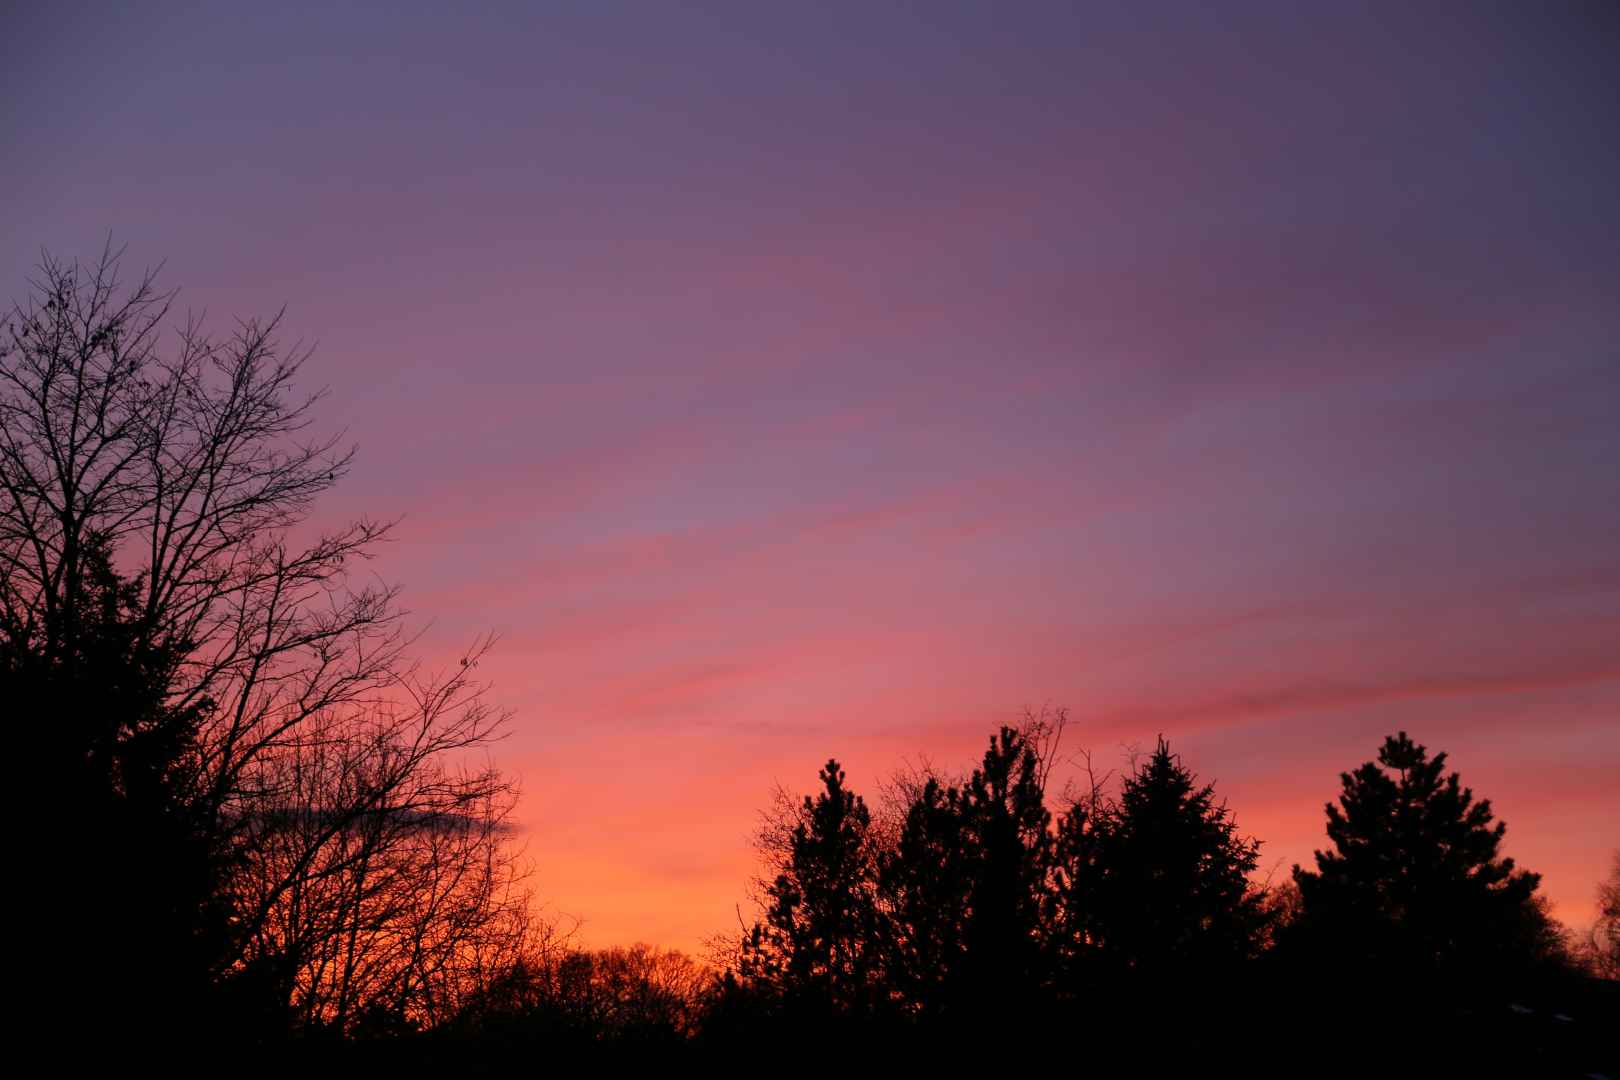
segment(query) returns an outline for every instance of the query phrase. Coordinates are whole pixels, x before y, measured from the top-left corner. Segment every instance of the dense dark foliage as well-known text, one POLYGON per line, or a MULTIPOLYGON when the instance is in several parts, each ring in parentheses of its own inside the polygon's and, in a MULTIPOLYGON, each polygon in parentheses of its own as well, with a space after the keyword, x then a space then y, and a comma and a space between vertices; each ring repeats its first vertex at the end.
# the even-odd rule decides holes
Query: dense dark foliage
MULTIPOLYGON (((777 871, 762 894, 762 919, 740 939, 698 1032, 718 1045, 814 1046, 831 1032, 894 1046, 989 1049, 1009 1030, 1041 1024, 1104 1038, 1091 1059, 1143 1068, 1137 1048, 1153 1047, 1150 1072, 1219 1064, 1252 1072, 1295 1071, 1287 1064, 1347 1030, 1376 1031, 1381 1072, 1400 1075, 1447 1069, 1566 1070, 1604 1057, 1596 1020, 1619 1004, 1613 991, 1575 975, 1559 929, 1536 894, 1538 879, 1498 854, 1504 830, 1443 765, 1403 735, 1387 740, 1378 763, 1347 774, 1341 804, 1328 810, 1332 850, 1276 888, 1256 883, 1260 843, 1244 835, 1211 784, 1199 782, 1163 739, 1110 793, 1098 784, 1048 810, 1052 743, 1039 724, 999 730, 976 768, 960 781, 932 773, 906 779, 892 790, 898 803, 872 815, 835 761, 821 771, 822 793, 767 823, 765 848, 777 871), (1239 1033, 1264 1026, 1265 1040, 1239 1033)), ((1354 1054, 1312 1071, 1357 1070, 1354 1054)))
POLYGON ((800 822, 791 831, 787 864, 766 889, 769 905, 762 919, 741 942, 738 966, 742 979, 784 999, 794 1009, 832 1013, 859 1012, 873 1007, 881 944, 878 932, 872 851, 868 837, 872 818, 863 800, 845 788, 845 774, 834 759, 819 774, 824 790, 815 800, 805 798, 800 822))
POLYGON ((83 1015, 102 1018, 125 1038, 153 1038, 209 1020, 227 998, 237 1018, 253 1011, 218 980, 231 953, 234 930, 221 884, 229 855, 214 842, 196 789, 197 729, 210 704, 205 699, 174 709, 166 692, 182 654, 173 644, 147 641, 134 612, 140 583, 119 581, 99 546, 84 554, 83 571, 74 583, 73 625, 47 637, 39 628, 10 628, 0 635, 0 680, 7 706, 30 721, 19 726, 23 759, 32 763, 35 805, 50 809, 30 838, 36 857, 31 863, 53 887, 23 891, 20 913, 50 946, 53 962, 43 965, 53 1002, 72 1000, 83 1015))
POLYGON ((991 741, 980 764, 960 785, 929 778, 907 809, 898 843, 881 857, 880 891, 886 922, 884 936, 892 985, 886 993, 908 1013, 939 1024, 993 1022, 1004 1013, 1017 1011, 1038 993, 1046 974, 1041 942, 1041 912, 1051 841, 1039 763, 1026 735, 1004 726, 991 741))
POLYGON ((784 864, 765 889, 763 918, 742 937, 727 992, 728 1009, 752 995, 756 1024, 789 1017, 794 1027, 839 1024, 952 1038, 1056 1009, 1110 1007, 1202 978, 1225 977, 1261 950, 1271 917, 1262 892, 1248 880, 1257 862, 1258 842, 1241 837, 1210 785, 1199 786, 1163 741, 1111 800, 1089 791, 1055 816, 1048 806, 1045 729, 1039 724, 1003 728, 992 738, 978 766, 959 782, 929 774, 903 786, 891 835, 879 835, 863 800, 849 791, 844 771, 833 761, 820 773, 824 792, 803 802, 780 850, 784 864))
POLYGON ((1564 944, 1536 893, 1540 878, 1499 853, 1506 825, 1494 823, 1489 800, 1477 800, 1456 773, 1445 774, 1446 753, 1432 756, 1403 732, 1384 741, 1376 760, 1342 776, 1343 790, 1337 804, 1327 804, 1327 834, 1333 849, 1316 853, 1316 871, 1294 868, 1302 903, 1299 938, 1326 962, 1351 970, 1369 970, 1417 985, 1438 978, 1473 983, 1515 978, 1565 960, 1564 944))
POLYGON ((1101 957, 1141 978, 1179 984, 1191 971, 1219 974, 1257 954, 1268 919, 1261 891, 1249 881, 1259 862, 1259 842, 1239 835, 1231 813, 1215 799, 1213 785, 1200 785, 1162 739, 1144 766, 1124 781, 1118 800, 1093 819, 1096 833, 1087 856, 1090 864, 1073 867, 1073 877, 1093 879, 1084 899, 1089 902, 1091 931, 1101 957))
POLYGON ((1620 1063, 1613 1041, 1599 1033, 1620 1014, 1620 986, 1583 980, 1563 929, 1548 915, 1546 902, 1537 892, 1539 878, 1500 853, 1506 825, 1495 821, 1489 801, 1475 798, 1456 773, 1445 774, 1446 754, 1433 755, 1403 732, 1385 739, 1375 760, 1342 775, 1339 800, 1326 806, 1329 849, 1315 853, 1316 870, 1294 867, 1297 901, 1267 970, 1274 984, 1309 987, 1309 997, 1276 997, 1276 1015, 1297 1031, 1323 1038, 1342 1030, 1379 1032, 1384 1045, 1401 1051, 1412 1071, 1422 1066, 1481 1074, 1576 1075, 1581 1068, 1620 1063))

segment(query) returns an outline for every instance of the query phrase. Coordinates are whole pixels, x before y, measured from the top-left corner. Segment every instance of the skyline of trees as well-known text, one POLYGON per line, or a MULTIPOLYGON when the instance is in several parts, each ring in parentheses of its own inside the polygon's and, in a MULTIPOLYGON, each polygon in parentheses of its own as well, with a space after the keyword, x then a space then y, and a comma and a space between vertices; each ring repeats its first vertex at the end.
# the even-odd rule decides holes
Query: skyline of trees
POLYGON ((832 1030, 946 1035, 1079 1015, 1128 1033, 1147 1015, 1173 1016, 1199 1053, 1213 1052, 1237 1018, 1235 997, 1211 1001, 1212 984, 1264 994, 1331 976, 1344 1015, 1376 1016, 1370 988, 1394 980, 1407 995, 1447 986, 1455 1019, 1519 981, 1614 973, 1619 852, 1590 941, 1578 945, 1550 915, 1536 876, 1501 853, 1506 826, 1421 744, 1391 735, 1326 808, 1328 847, 1280 886, 1257 881, 1261 845, 1162 738, 1112 785, 1089 771, 1083 789, 1051 790, 1068 718, 1061 710, 999 727, 969 770, 898 772, 870 806, 834 757, 820 769, 816 794, 778 802, 762 829, 757 918, 718 945, 713 967, 657 947, 580 950, 533 911, 511 824, 517 788, 486 756, 509 719, 474 678, 490 641, 475 642, 449 673, 425 672, 412 657, 396 589, 354 576, 392 526, 365 519, 312 535, 311 509, 347 473, 354 451, 308 434, 318 397, 292 394, 305 354, 283 354, 275 318, 217 340, 189 321, 165 348, 171 300, 148 275, 126 291, 111 248, 94 267, 43 261, 35 299, 13 311, 0 362, 0 695, 23 721, 23 758, 39 765, 27 794, 49 813, 26 851, 59 891, 30 894, 27 913, 62 954, 47 972, 47 1002, 68 1001, 132 1044, 154 1044, 200 1024, 211 1040, 263 1045, 299 1036, 349 1040, 420 1035, 521 1044, 538 1038, 663 1045, 832 1030))
POLYGON ((818 773, 822 791, 767 815, 761 846, 768 872, 759 895, 761 917, 718 953, 740 996, 751 996, 757 1019, 784 1013, 867 1023, 1026 1012, 1032 1002, 1083 1001, 1101 985, 1116 999, 1149 993, 1162 1005, 1171 989, 1210 979, 1238 979, 1263 960, 1337 971, 1347 983, 1393 977, 1409 988, 1465 979, 1478 989, 1576 967, 1572 942, 1548 912, 1536 877, 1498 854, 1505 828, 1443 765, 1402 733, 1387 739, 1376 761, 1345 775, 1341 808, 1329 806, 1327 836, 1344 853, 1318 852, 1321 874, 1300 869, 1275 887, 1256 881, 1261 842, 1242 834, 1231 810, 1161 740, 1110 789, 1094 781, 1053 814, 1046 789, 1056 747, 1050 731, 1037 720, 993 735, 980 764, 960 780, 930 770, 887 789, 882 816, 901 824, 883 831, 835 759, 818 773))
POLYGON ((1502 1068, 1559 1075, 1567 1063, 1609 1060, 1595 1017, 1620 1010, 1620 985, 1585 989, 1578 976, 1601 972, 1548 912, 1535 876, 1500 855, 1504 825, 1435 757, 1402 733, 1386 738, 1376 760, 1344 775, 1345 802, 1327 816, 1330 847, 1357 853, 1347 869, 1331 850, 1320 853, 1330 884, 1302 869, 1275 885, 1259 879, 1260 841, 1245 834, 1212 783, 1202 782, 1162 738, 1112 783, 1096 779, 1084 754, 1086 784, 1048 792, 1065 714, 998 729, 975 768, 963 775, 929 769, 899 773, 870 808, 835 759, 821 768, 816 796, 778 802, 764 815, 759 919, 715 949, 722 976, 703 1005, 699 1044, 812 1047, 825 1037, 931 1047, 980 1045, 997 1031, 1082 1024, 1111 1038, 1097 1060, 1136 1061, 1132 1047, 1153 1045, 1157 1068, 1180 1069, 1244 1056, 1238 1034, 1269 1016, 1277 1052, 1308 1053, 1347 1030, 1374 1032, 1395 1073, 1502 1068))

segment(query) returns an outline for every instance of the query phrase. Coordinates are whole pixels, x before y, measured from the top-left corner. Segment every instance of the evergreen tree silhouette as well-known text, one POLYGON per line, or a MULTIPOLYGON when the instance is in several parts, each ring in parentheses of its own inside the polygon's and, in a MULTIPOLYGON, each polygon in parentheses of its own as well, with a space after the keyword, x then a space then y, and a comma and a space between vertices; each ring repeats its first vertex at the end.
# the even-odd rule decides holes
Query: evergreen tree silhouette
POLYGON ((1099 857, 1102 833, 1109 807, 1098 790, 1093 790, 1088 798, 1076 801, 1057 820, 1052 849, 1052 867, 1047 891, 1044 921, 1049 962, 1057 996, 1072 999, 1083 995, 1093 974, 1101 935, 1097 899, 1101 869, 1099 857))
POLYGON ((1004 726, 991 742, 981 764, 965 782, 961 804, 967 853, 971 860, 969 914, 963 933, 967 972, 977 998, 1012 1006, 1035 991, 1043 975, 1039 946, 1045 880, 1050 860, 1050 812, 1046 809, 1038 758, 1032 747, 1014 730, 1004 726))
POLYGON ((1044 971, 1041 928, 1051 847, 1050 815, 1045 806, 1040 762, 1029 742, 1015 729, 1004 727, 993 737, 980 765, 959 788, 930 778, 910 804, 897 846, 884 861, 881 881, 888 921, 890 968, 897 993, 917 1014, 950 1015, 966 1010, 983 1017, 1017 1011, 1038 990, 1044 971))
POLYGON ((819 774, 824 790, 814 799, 804 799, 801 822, 792 830, 788 865, 767 888, 769 905, 763 922, 755 925, 742 944, 739 972, 748 983, 776 992, 795 1011, 859 1014, 872 1008, 876 986, 876 948, 875 868, 868 841, 870 814, 862 798, 846 788, 846 775, 836 760, 829 760, 819 774))
POLYGON ((146 1046, 205 1024, 207 1033, 224 1036, 218 1022, 240 1022, 217 979, 231 950, 231 909, 221 881, 230 854, 215 844, 204 805, 196 797, 197 731, 212 705, 205 700, 181 710, 168 706, 166 698, 183 650, 172 644, 154 644, 136 614, 141 581, 124 581, 113 571, 104 544, 92 543, 74 585, 74 620, 48 633, 37 624, 0 626, 0 685, 7 708, 24 721, 23 739, 38 782, 37 805, 48 808, 48 825, 29 839, 38 846, 36 866, 46 868, 40 888, 29 894, 30 921, 51 943, 51 977, 66 979, 80 1016, 111 1038, 146 1046))
POLYGON ((1315 853, 1316 871, 1293 868, 1303 907, 1300 929, 1315 950, 1328 950, 1346 970, 1374 971, 1392 983, 1446 974, 1478 981, 1558 962, 1561 936, 1536 893, 1540 875, 1516 868, 1513 859, 1500 855, 1506 824, 1495 822, 1489 800, 1477 800, 1455 772, 1445 776, 1446 753, 1433 755, 1403 732, 1385 739, 1376 759, 1343 776, 1338 805, 1327 804, 1327 834, 1334 848, 1315 853))
POLYGON ((884 925, 885 970, 897 996, 910 1013, 927 1015, 942 1008, 949 990, 962 980, 964 942, 969 912, 969 873, 964 851, 964 829, 960 790, 931 776, 911 801, 895 848, 884 855, 880 873, 880 887, 888 917, 884 925))
POLYGON ((1071 878, 1088 884, 1082 904, 1089 905, 1088 929, 1098 953, 1111 970, 1132 972, 1137 979, 1172 979, 1191 969, 1227 968, 1258 953, 1263 943, 1266 919, 1263 895, 1248 881, 1258 862, 1259 841, 1241 836, 1226 804, 1217 802, 1212 784, 1201 785, 1161 737, 1149 759, 1123 783, 1119 798, 1094 821, 1086 853, 1094 865, 1070 870, 1071 878))

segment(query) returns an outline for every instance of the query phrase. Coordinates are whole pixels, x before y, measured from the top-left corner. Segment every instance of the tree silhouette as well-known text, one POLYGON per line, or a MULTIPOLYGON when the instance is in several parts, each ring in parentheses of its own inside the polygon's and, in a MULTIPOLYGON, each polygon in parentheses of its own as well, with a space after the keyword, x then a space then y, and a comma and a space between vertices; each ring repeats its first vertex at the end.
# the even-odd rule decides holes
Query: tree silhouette
POLYGON ((1045 800, 1063 715, 996 732, 977 767, 959 780, 926 767, 898 773, 876 824, 834 760, 821 771, 822 793, 796 802, 779 793, 758 845, 775 874, 762 884, 763 918, 731 950, 697 1029, 708 1046, 750 1045, 765 1051, 796 1038, 812 1047, 833 1029, 916 1048, 989 1046, 1013 1032, 1080 1025, 1111 1034, 1123 1066, 1146 1038, 1160 1067, 1195 1068, 1234 1054, 1249 1011, 1276 1018, 1276 1053, 1311 1055, 1325 1038, 1362 1023, 1407 1065, 1424 1070, 1585 1059, 1583 1046, 1533 1022, 1490 1041, 1503 1016, 1601 1006, 1560 980, 1561 938, 1528 874, 1497 854, 1503 829, 1443 765, 1403 735, 1387 740, 1378 761, 1346 775, 1339 806, 1328 808, 1334 852, 1318 852, 1318 868, 1273 889, 1254 882, 1261 846, 1162 738, 1111 796, 1084 760, 1089 783, 1054 823, 1045 800), (1526 974, 1537 964, 1535 1009, 1460 993, 1436 996, 1425 972, 1526 974), (1429 995, 1429 1020, 1417 1020, 1415 994, 1429 995))
POLYGON ((1018 1009, 1036 992, 1043 978, 1042 920, 1051 844, 1042 762, 1026 733, 1004 726, 991 740, 981 763, 959 787, 928 777, 909 806, 896 846, 884 860, 880 883, 887 913, 889 967, 898 996, 920 1014, 998 1014, 1018 1009))
POLYGON ((824 790, 814 799, 804 798, 800 821, 789 834, 785 865, 766 889, 767 911, 742 941, 738 972, 746 982, 786 998, 797 1008, 823 1008, 845 1014, 867 1011, 875 1004, 877 988, 877 938, 874 865, 868 841, 870 814, 862 798, 846 788, 846 775, 836 760, 830 760, 818 775, 824 790))
POLYGON ((970 907, 970 880, 965 851, 966 834, 961 809, 961 791, 930 776, 910 801, 895 847, 883 853, 880 872, 880 888, 888 918, 884 926, 885 968, 897 998, 909 1012, 927 1014, 942 1008, 948 994, 963 982, 963 952, 970 907))
POLYGON ((713 975, 682 953, 642 944, 591 951, 563 947, 553 939, 512 962, 465 1002, 446 1029, 464 1040, 489 1043, 527 1044, 564 1042, 666 1047, 690 1037, 695 1027, 700 1007, 713 975))
POLYGON ((1315 853, 1316 871, 1293 868, 1302 903, 1301 929, 1348 970, 1378 970, 1392 982, 1441 974, 1475 978, 1498 976, 1557 961, 1560 951, 1559 933, 1536 893, 1540 875, 1519 869, 1500 850, 1506 824, 1494 823, 1489 800, 1477 800, 1455 772, 1445 776, 1446 753, 1433 755, 1402 732, 1385 740, 1376 759, 1343 776, 1338 805, 1327 804, 1327 832, 1334 849, 1315 853))
POLYGON ((1048 956, 1055 992, 1066 998, 1077 998, 1098 973, 1095 963, 1102 936, 1098 900, 1102 833, 1110 808, 1100 785, 1094 782, 1081 797, 1072 799, 1068 810, 1058 816, 1052 848, 1052 866, 1048 886, 1044 919, 1048 956))
MULTIPOLYGON (((516 793, 496 769, 468 764, 498 734, 506 714, 487 706, 471 673, 477 650, 447 676, 426 675, 410 661, 395 587, 361 583, 353 573, 387 534, 389 525, 364 519, 317 534, 306 528, 314 503, 346 474, 353 451, 307 433, 317 396, 292 396, 305 353, 278 344, 278 320, 242 321, 227 339, 170 320, 171 294, 158 293, 150 273, 125 289, 118 280, 119 253, 109 249, 90 267, 43 258, 30 301, 13 308, 0 343, 0 649, 9 654, 6 698, 28 700, 49 796, 38 805, 56 806, 66 777, 90 775, 143 831, 124 835, 130 872, 116 899, 133 910, 164 891, 148 838, 168 829, 192 830, 207 865, 228 871, 209 902, 229 909, 230 948, 211 958, 213 984, 256 982, 312 1023, 344 1026, 383 1011, 431 1021, 521 937, 523 901, 501 823, 516 793)), ((161 920, 119 924, 180 954, 190 953, 161 920)))
POLYGON ((1092 892, 1095 932, 1103 953, 1123 966, 1163 973, 1199 966, 1227 965, 1255 955, 1263 938, 1263 895, 1248 880, 1258 863, 1259 842, 1239 835, 1235 820, 1225 804, 1216 802, 1212 783, 1201 786, 1161 737, 1153 753, 1135 774, 1125 779, 1117 802, 1100 818, 1095 848, 1096 882, 1092 892))
POLYGON ((193 1023, 226 1020, 218 1007, 229 1001, 238 1031, 251 1008, 212 979, 237 942, 223 890, 229 853, 211 841, 196 796, 197 734, 211 703, 196 700, 179 709, 167 703, 168 687, 183 654, 171 643, 153 643, 142 634, 137 615, 140 583, 121 581, 111 568, 103 543, 89 541, 73 584, 74 625, 47 650, 29 634, 0 633, 0 682, 7 707, 22 723, 17 735, 36 782, 35 805, 48 808, 46 827, 31 834, 32 866, 48 887, 24 891, 18 913, 50 944, 41 972, 57 991, 36 998, 58 1007, 70 1000, 114 1039, 156 1039, 193 1023))
POLYGON ((1004 1002, 1032 992, 1041 979, 1040 924, 1044 885, 1049 860, 1051 816, 1046 807, 1040 759, 1023 734, 1005 726, 991 741, 981 764, 964 784, 960 807, 969 866, 968 916, 964 930, 966 974, 975 986, 1004 1002))
POLYGON ((1583 951, 1593 974, 1606 979, 1620 979, 1620 849, 1612 855, 1609 875, 1597 889, 1598 917, 1591 930, 1583 951))

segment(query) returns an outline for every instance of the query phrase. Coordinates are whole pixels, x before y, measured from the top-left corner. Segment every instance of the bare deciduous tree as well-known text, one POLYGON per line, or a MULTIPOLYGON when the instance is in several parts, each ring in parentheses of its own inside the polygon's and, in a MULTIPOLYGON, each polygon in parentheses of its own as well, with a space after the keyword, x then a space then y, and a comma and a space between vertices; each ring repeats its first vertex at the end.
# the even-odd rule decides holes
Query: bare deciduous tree
POLYGON ((250 936, 248 957, 288 957, 302 1020, 344 1026, 366 1011, 382 1010, 428 1024, 442 1020, 491 972, 511 962, 521 944, 526 905, 518 862, 506 843, 515 791, 492 766, 472 766, 457 758, 489 741, 503 717, 484 706, 466 674, 471 662, 445 681, 423 683, 407 676, 408 707, 323 714, 304 726, 299 739, 281 744, 260 764, 255 806, 244 815, 258 856, 235 881, 235 905, 250 936))
POLYGON ((359 580, 354 571, 388 535, 392 523, 362 519, 316 535, 309 532, 311 509, 348 471, 354 450, 307 434, 318 395, 295 397, 292 388, 309 351, 278 344, 279 319, 241 321, 227 338, 211 337, 195 319, 173 319, 173 293, 159 292, 150 271, 126 290, 117 279, 121 252, 107 248, 92 266, 43 257, 28 304, 14 307, 0 343, 0 635, 49 657, 69 650, 85 614, 76 609, 96 552, 109 552, 119 573, 139 585, 131 618, 140 636, 183 656, 169 702, 202 718, 183 782, 232 870, 224 888, 234 906, 241 944, 227 968, 275 955, 295 1006, 308 1018, 346 1025, 364 1010, 385 1007, 425 1022, 442 1015, 482 964, 504 965, 520 937, 524 900, 506 834, 514 789, 496 770, 475 760, 506 721, 469 677, 481 645, 449 678, 427 679, 410 660, 395 587, 359 580))
POLYGON ((484 990, 468 999, 457 1020, 464 1032, 501 1031, 506 1038, 556 1038, 624 1043, 669 1042, 690 1036, 695 1031, 707 996, 714 989, 716 973, 680 952, 639 943, 625 948, 587 950, 570 947, 567 935, 537 934, 531 947, 484 990))
POLYGON ((1601 978, 1620 979, 1620 849, 1613 853, 1608 878, 1600 883, 1597 890, 1598 916, 1580 950, 1591 972, 1601 978))

